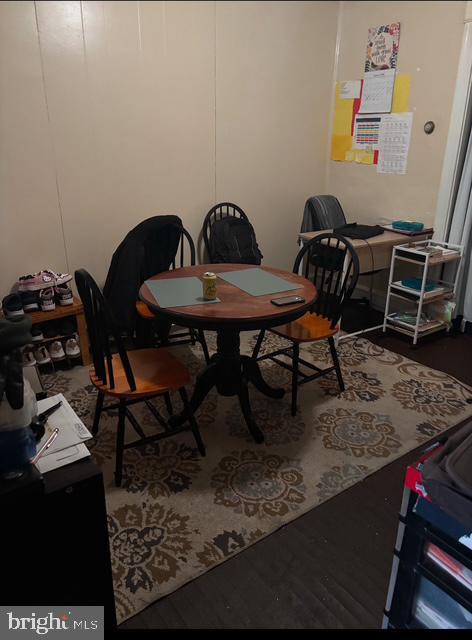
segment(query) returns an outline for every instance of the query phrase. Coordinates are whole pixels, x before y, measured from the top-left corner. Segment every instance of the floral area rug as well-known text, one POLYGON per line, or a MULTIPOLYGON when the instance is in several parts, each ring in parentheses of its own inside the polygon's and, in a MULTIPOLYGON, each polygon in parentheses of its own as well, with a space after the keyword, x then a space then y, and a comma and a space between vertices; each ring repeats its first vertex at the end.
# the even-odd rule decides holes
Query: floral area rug
MULTIPOLYGON (((256 420, 265 434, 265 443, 256 446, 246 429, 237 398, 224 398, 211 391, 196 416, 208 451, 205 458, 199 456, 191 433, 184 433, 157 443, 124 451, 123 485, 116 489, 113 477, 117 415, 113 412, 103 413, 97 438, 88 443, 94 459, 104 472, 117 615, 120 622, 271 533, 424 442, 472 415, 472 405, 467 403, 472 391, 449 375, 420 365, 360 338, 341 342, 338 348, 346 389, 340 396, 334 373, 300 387, 298 416, 290 416, 290 372, 268 361, 262 363, 263 375, 272 386, 284 386, 288 392, 282 400, 269 399, 251 388, 251 401, 256 420)), ((87 426, 91 426, 96 395, 84 367, 46 377, 51 395, 62 391, 87 426)), ((205 365, 200 346, 173 346, 173 352, 186 363, 194 376, 205 365)), ((302 348, 302 356, 325 367, 331 364, 327 345, 321 342, 302 348)), ((149 435, 157 428, 154 417, 145 407, 132 409, 149 435)), ((285 343, 269 333, 261 353, 285 343)), ((250 353, 256 337, 253 333, 242 336, 243 351, 250 353)), ((214 334, 207 334, 210 349, 215 349, 214 334)), ((155 399, 156 406, 165 414, 164 403, 155 399)), ((175 411, 181 407, 178 395, 174 402, 175 411)), ((128 423, 129 437, 137 437, 128 423)))

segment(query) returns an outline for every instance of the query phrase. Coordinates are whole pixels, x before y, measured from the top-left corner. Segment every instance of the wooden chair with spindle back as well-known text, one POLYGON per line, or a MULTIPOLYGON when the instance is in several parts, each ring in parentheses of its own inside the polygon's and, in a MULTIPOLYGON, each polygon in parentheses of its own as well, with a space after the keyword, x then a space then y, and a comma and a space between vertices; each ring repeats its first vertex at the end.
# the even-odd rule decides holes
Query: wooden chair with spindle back
POLYGON ((249 222, 248 216, 245 213, 238 205, 228 202, 224 202, 217 204, 210 209, 206 215, 203 223, 202 234, 206 251, 209 259, 210 263, 214 263, 214 257, 211 253, 210 237, 211 233, 211 227, 216 221, 228 216, 237 217, 245 220, 249 222))
POLYGON ((75 272, 75 282, 83 305, 90 342, 93 365, 90 370, 90 380, 97 389, 98 393, 91 435, 97 436, 101 413, 118 407, 118 423, 116 448, 115 484, 121 486, 124 449, 143 445, 172 436, 179 432, 191 430, 201 455, 205 456, 205 449, 194 415, 190 415, 186 425, 171 429, 166 420, 149 400, 161 396, 165 398, 167 407, 171 408, 170 393, 178 391, 188 413, 188 397, 184 386, 190 382, 190 375, 186 367, 171 354, 169 350, 152 348, 126 351, 120 332, 116 327, 110 307, 92 276, 85 269, 80 269, 75 272), (143 401, 164 430, 156 435, 146 436, 135 416, 130 412, 129 406, 143 401), (128 443, 124 442, 126 418, 141 438, 128 443), (105 395, 114 398, 117 402, 104 406, 105 395), (113 339, 116 353, 112 353, 109 338, 113 339))
MULTIPOLYGON (((202 348, 206 362, 209 363, 209 354, 204 332, 200 330, 191 329, 184 331, 170 332, 171 326, 163 322, 156 332, 159 342, 159 346, 172 346, 191 343, 194 344, 198 341, 202 348)), ((195 245, 190 234, 183 226, 177 225, 171 225, 176 227, 181 233, 181 235, 175 256, 168 270, 172 270, 186 266, 194 266, 196 263, 196 254, 195 245)), ((156 322, 156 316, 150 308, 142 301, 137 301, 136 308, 138 314, 143 320, 156 322)))
POLYGON ((302 264, 302 274, 308 279, 312 280, 317 289, 318 295, 311 311, 299 319, 287 324, 269 329, 273 333, 291 341, 293 346, 259 356, 259 352, 266 332, 260 331, 252 356, 258 360, 269 359, 292 372, 292 390, 291 409, 292 415, 296 414, 298 386, 335 371, 341 392, 345 390, 334 338, 339 330, 339 322, 344 307, 354 291, 359 275, 359 261, 356 251, 347 239, 337 233, 325 233, 317 236, 303 246, 299 252, 294 263, 293 272, 298 274, 302 264), (300 357, 300 344, 313 342, 326 339, 329 344, 333 366, 322 369, 300 357), (300 369, 300 365, 316 372, 309 375, 300 369), (291 364, 281 360, 277 356, 290 356, 291 364))

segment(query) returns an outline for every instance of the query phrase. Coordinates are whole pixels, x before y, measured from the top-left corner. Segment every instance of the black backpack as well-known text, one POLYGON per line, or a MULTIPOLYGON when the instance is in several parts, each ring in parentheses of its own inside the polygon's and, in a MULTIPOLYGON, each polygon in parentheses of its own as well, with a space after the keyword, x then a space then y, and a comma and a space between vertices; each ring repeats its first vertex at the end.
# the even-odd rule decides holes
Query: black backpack
POLYGON ((210 234, 210 258, 212 263, 239 263, 260 265, 263 257, 259 249, 256 239, 254 230, 251 224, 246 219, 228 216, 214 222, 211 227, 210 234))

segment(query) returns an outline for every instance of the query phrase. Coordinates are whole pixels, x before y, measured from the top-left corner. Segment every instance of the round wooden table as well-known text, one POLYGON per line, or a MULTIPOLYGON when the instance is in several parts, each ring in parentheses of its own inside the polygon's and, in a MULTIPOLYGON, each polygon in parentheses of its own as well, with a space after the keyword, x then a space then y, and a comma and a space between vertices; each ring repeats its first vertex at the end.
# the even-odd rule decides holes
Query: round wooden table
MULTIPOLYGON (((189 407, 192 412, 196 411, 214 385, 222 396, 238 396, 243 414, 249 430, 256 442, 262 442, 264 438, 252 415, 247 385, 250 381, 259 391, 272 398, 282 398, 284 390, 270 387, 263 378, 256 360, 240 353, 240 331, 266 329, 293 321, 306 313, 315 301, 317 293, 313 284, 303 277, 293 273, 268 267, 259 267, 266 271, 298 285, 297 289, 280 293, 257 296, 253 296, 217 277, 217 296, 221 302, 213 304, 199 304, 182 307, 160 308, 146 284, 141 285, 139 297, 155 314, 183 327, 217 331, 217 353, 212 356, 208 365, 198 376, 189 407), (304 303, 280 307, 273 305, 269 300, 297 294, 305 299, 304 303)), ((221 272, 254 268, 254 265, 232 264, 210 264, 186 267, 158 274, 151 279, 158 280, 195 276, 200 278, 206 271, 221 272)), ((180 426, 188 417, 184 413, 172 416, 169 422, 172 426, 180 426)))

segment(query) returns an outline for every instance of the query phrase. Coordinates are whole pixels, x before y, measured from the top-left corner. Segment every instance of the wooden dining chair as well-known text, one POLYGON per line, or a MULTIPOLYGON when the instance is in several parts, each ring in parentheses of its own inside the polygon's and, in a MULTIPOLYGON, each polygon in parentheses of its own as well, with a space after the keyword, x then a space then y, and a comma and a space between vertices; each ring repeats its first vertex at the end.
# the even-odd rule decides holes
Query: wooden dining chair
MULTIPOLYGON (((137 301, 136 305, 136 309, 139 316, 143 321, 153 322, 157 330, 153 332, 158 338, 158 346, 172 346, 186 344, 194 344, 198 341, 201 345, 206 362, 208 363, 210 359, 207 345, 203 329, 196 330, 192 328, 188 330, 171 332, 171 324, 165 322, 157 323, 155 313, 142 301, 137 301)), ((179 225, 174 225, 181 231, 181 235, 176 253, 168 270, 172 270, 186 266, 194 266, 196 263, 196 254, 195 245, 191 236, 185 228, 179 225)))
POLYGON ((260 360, 269 359, 292 372, 292 383, 291 414, 296 415, 298 386, 335 371, 341 392, 345 390, 334 338, 339 330, 339 322, 344 307, 351 296, 359 277, 359 261, 356 251, 347 239, 337 233, 325 233, 317 236, 303 246, 296 258, 293 269, 293 273, 302 273, 308 279, 312 280, 317 290, 317 298, 310 312, 290 323, 269 329, 273 333, 291 341, 292 346, 259 356, 259 352, 266 332, 261 330, 251 357, 260 360), (300 344, 327 339, 334 365, 323 370, 300 357, 300 344), (290 356, 291 364, 281 360, 277 356, 290 356), (299 368, 301 366, 316 373, 307 373, 299 368))
POLYGON ((91 435, 97 436, 101 412, 118 408, 118 422, 116 446, 115 486, 121 486, 123 456, 124 450, 172 436, 182 431, 191 430, 201 455, 205 456, 205 449, 196 420, 190 412, 185 386, 190 380, 190 375, 186 367, 166 349, 151 348, 125 351, 121 335, 113 319, 110 307, 92 276, 85 269, 80 269, 75 272, 75 281, 83 305, 90 342, 93 365, 90 369, 90 379, 98 392, 91 435), (186 415, 190 416, 187 425, 171 429, 166 420, 149 400, 161 396, 165 397, 167 408, 171 407, 170 393, 178 391, 183 402, 186 415), (129 408, 132 404, 144 402, 163 429, 160 433, 146 437, 138 421, 129 408), (124 442, 126 418, 141 438, 128 443, 124 442), (115 399, 115 403, 104 405, 105 395, 115 399), (113 338, 117 353, 112 353, 109 338, 113 338))
POLYGON ((221 220, 225 217, 230 216, 243 219, 249 222, 248 216, 246 214, 238 205, 228 202, 221 202, 212 207, 205 216, 202 229, 202 234, 205 247, 210 263, 214 262, 211 252, 210 239, 212 225, 218 220, 221 220))

